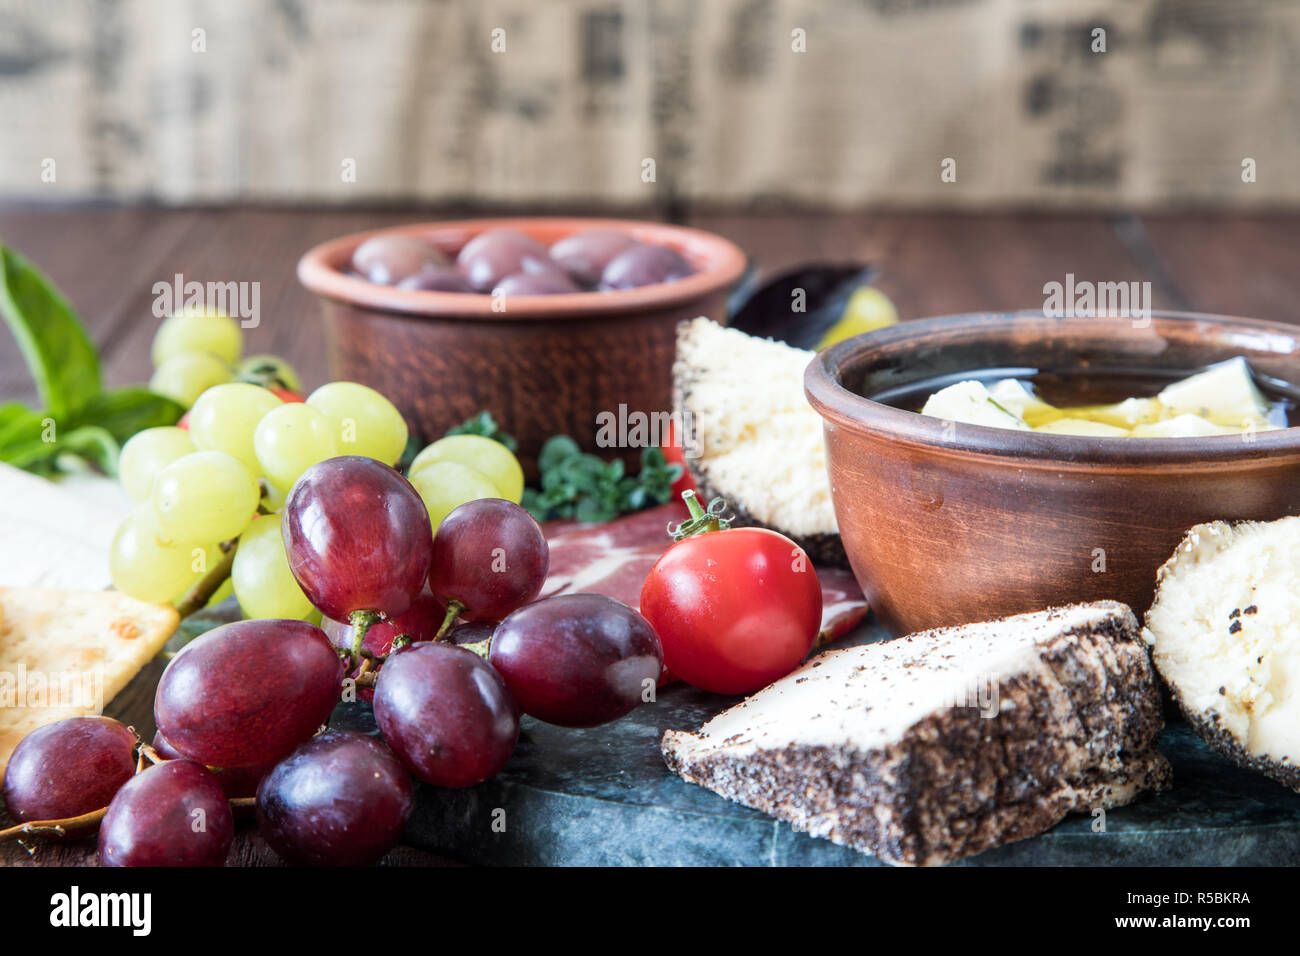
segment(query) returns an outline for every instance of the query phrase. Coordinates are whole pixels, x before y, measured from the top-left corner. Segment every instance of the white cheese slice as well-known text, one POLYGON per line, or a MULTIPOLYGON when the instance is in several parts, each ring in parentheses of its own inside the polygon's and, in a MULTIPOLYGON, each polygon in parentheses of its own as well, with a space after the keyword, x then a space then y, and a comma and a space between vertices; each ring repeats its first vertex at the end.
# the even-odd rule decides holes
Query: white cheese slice
POLYGON ((1024 420, 999 404, 990 394, 987 388, 979 381, 971 380, 957 383, 940 390, 929 397, 920 413, 928 416, 968 424, 1022 430, 1028 430, 1028 426, 1024 420))
POLYGON ((1152 646, 1153 661, 1192 724, 1215 749, 1300 790, 1300 611, 1300 517, 1288 517, 1269 523, 1245 522, 1234 525, 1218 522, 1192 527, 1171 559, 1160 569, 1155 602, 1147 615, 1142 637, 1152 646))
POLYGON ((1260 424, 1266 421, 1270 410, 1269 404, 1255 384, 1249 364, 1242 356, 1213 365, 1200 372, 1166 387, 1157 396, 1162 405, 1178 415, 1188 413, 1201 416, 1216 424, 1232 426, 1239 430, 1252 423, 1260 424))

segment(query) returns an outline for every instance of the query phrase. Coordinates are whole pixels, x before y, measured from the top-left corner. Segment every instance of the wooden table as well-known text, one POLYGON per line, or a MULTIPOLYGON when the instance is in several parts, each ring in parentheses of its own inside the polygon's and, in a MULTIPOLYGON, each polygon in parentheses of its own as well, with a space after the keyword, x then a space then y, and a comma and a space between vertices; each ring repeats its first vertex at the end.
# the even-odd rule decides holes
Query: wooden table
MULTIPOLYGON (((680 217, 688 224, 721 233, 738 242, 769 272, 814 259, 862 259, 881 264, 880 285, 907 318, 963 311, 1042 308, 1044 283, 1063 280, 1067 273, 1093 281, 1151 281, 1154 308, 1221 312, 1292 321, 1300 312, 1300 217, 1188 215, 1174 216, 1087 215, 1079 216, 696 212, 680 217)), ((318 307, 296 280, 295 264, 302 251, 324 239, 368 227, 446 217, 434 210, 335 211, 272 208, 166 209, 151 207, 0 207, 0 240, 13 245, 49 273, 84 318, 103 357, 106 380, 112 384, 147 380, 150 374, 149 345, 158 321, 152 316, 153 284, 183 274, 188 281, 260 281, 262 324, 247 332, 247 350, 280 354, 296 366, 310 386, 328 378, 324 341, 317 331, 318 307)), ((36 394, 16 349, 7 338, 0 348, 0 397, 31 399, 36 394)))
MULTIPOLYGON (((1233 313, 1296 322, 1300 297, 1300 217, 1186 215, 973 215, 698 211, 678 217, 687 224, 724 234, 744 247, 768 273, 810 260, 867 260, 883 268, 879 284, 906 318, 965 311, 1042 308, 1044 283, 1064 281, 1067 273, 1093 282, 1150 281, 1153 308, 1233 313)), ((152 314, 153 286, 182 274, 187 281, 260 281, 262 324, 246 332, 246 351, 281 354, 299 370, 309 388, 330 378, 315 300, 296 282, 295 265, 300 253, 321 240, 363 228, 461 215, 430 210, 166 209, 151 207, 0 207, 0 240, 17 248, 51 276, 84 319, 101 354, 108 384, 146 381, 150 373, 149 345, 158 321, 152 314)), ((0 865, 82 864, 93 861, 93 849, 85 844, 39 846, 33 856, 15 844, 0 848, 0 865)), ((0 399, 35 400, 35 390, 13 342, 0 332, 0 399)), ((276 858, 251 828, 243 827, 231 855, 231 864, 274 865, 276 858)), ((123 695, 133 708, 150 697, 161 664, 154 662, 123 695)), ((447 862, 409 848, 398 848, 385 861, 396 865, 447 862)), ((644 218, 666 218, 651 209, 644 218)))

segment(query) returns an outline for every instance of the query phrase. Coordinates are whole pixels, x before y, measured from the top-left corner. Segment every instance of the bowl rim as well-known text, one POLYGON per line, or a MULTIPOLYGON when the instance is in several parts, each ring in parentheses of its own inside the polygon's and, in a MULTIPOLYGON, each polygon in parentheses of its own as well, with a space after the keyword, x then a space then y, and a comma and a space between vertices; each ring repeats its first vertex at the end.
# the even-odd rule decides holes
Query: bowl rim
POLYGON ((516 320, 597 317, 657 310, 677 306, 731 286, 743 275, 747 258, 739 246, 722 236, 692 227, 646 220, 563 216, 535 216, 423 221, 354 232, 316 244, 301 256, 297 266, 298 280, 309 290, 325 298, 370 309, 407 315, 469 319, 516 320), (688 248, 705 249, 714 260, 709 267, 677 281, 618 291, 511 296, 506 311, 494 311, 491 294, 398 289, 344 273, 340 267, 363 241, 378 235, 407 235, 425 237, 442 234, 446 243, 461 245, 477 234, 496 228, 510 228, 528 232, 530 227, 571 227, 569 232, 591 229, 616 229, 636 235, 669 235, 688 248))
MULTIPOLYGON (((1080 436, 1023 431, 962 423, 954 431, 947 421, 876 402, 845 388, 837 378, 841 371, 869 352, 906 343, 909 339, 958 325, 970 328, 1013 329, 1022 319, 1049 320, 1064 328, 1086 322, 1115 322, 1112 316, 1053 318, 1039 310, 958 313, 908 321, 847 339, 815 355, 804 372, 805 393, 811 405, 829 424, 937 452, 1050 463, 1052 467, 1067 470, 1095 468, 1099 465, 1132 466, 1208 464, 1220 465, 1300 453, 1300 426, 1254 433, 1249 442, 1236 435, 1177 437, 1080 436)), ((1300 326, 1280 322, 1206 313, 1152 310, 1152 322, 1206 323, 1229 329, 1278 334, 1297 342, 1296 352, 1300 352, 1300 326)))

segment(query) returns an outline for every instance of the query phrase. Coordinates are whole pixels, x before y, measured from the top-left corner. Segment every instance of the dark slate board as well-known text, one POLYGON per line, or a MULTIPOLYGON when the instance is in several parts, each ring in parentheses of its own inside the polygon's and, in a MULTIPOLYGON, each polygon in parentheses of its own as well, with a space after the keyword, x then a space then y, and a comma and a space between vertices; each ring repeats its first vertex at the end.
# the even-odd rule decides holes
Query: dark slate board
MULTIPOLYGON (((723 799, 668 772, 659 754, 659 741, 665 729, 693 729, 735 701, 676 684, 661 691, 658 700, 607 726, 572 731, 525 718, 516 754, 500 776, 477 787, 452 792, 423 786, 405 842, 470 863, 530 865, 823 865, 880 866, 879 859, 797 832, 786 824, 723 799)), ((1091 816, 1074 814, 1045 834, 980 854, 956 865, 1293 865, 1300 857, 1300 795, 1213 754, 1180 720, 1167 727, 1158 743, 1175 770, 1173 790, 1106 813, 1106 832, 1093 832, 1091 816)), ((337 711, 333 725, 374 731, 373 719, 362 704, 337 711)), ((878 639, 884 633, 870 624, 845 644, 878 639)))

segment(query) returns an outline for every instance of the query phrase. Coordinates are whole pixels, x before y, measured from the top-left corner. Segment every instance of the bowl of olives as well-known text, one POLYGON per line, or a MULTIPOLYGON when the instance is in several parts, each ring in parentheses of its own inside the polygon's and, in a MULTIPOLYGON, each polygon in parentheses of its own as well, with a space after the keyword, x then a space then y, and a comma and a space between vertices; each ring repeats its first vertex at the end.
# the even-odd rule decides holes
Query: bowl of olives
POLYGON ((724 323, 727 294, 745 269, 745 254, 731 241, 697 229, 643 221, 554 217, 469 220, 413 224, 340 237, 311 248, 298 263, 299 280, 322 299, 325 333, 334 376, 379 388, 399 407, 414 430, 430 440, 485 409, 517 437, 521 459, 530 471, 542 443, 554 434, 569 434, 589 451, 636 460, 640 448, 607 447, 597 416, 665 413, 671 409, 671 375, 677 322, 703 314, 724 323))

